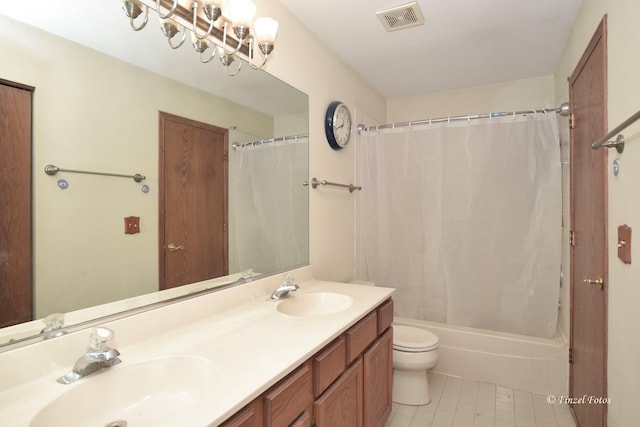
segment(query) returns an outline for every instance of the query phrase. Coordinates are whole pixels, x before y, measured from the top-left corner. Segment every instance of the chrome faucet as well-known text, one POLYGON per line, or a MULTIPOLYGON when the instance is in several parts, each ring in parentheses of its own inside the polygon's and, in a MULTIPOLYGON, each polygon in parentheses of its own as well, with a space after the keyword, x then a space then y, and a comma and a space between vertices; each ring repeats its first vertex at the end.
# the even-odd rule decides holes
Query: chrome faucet
POLYGON ((276 290, 274 290, 269 299, 275 301, 285 297, 289 296, 290 292, 296 291, 299 287, 297 284, 293 283, 295 281, 294 277, 290 274, 285 274, 283 278, 283 282, 281 284, 276 290))
POLYGON ((62 384, 68 384, 93 373, 120 363, 121 361, 118 357, 120 354, 118 350, 108 347, 105 345, 114 335, 113 331, 104 327, 98 327, 93 329, 90 336, 91 342, 90 346, 85 353, 76 361, 72 370, 56 380, 62 384))

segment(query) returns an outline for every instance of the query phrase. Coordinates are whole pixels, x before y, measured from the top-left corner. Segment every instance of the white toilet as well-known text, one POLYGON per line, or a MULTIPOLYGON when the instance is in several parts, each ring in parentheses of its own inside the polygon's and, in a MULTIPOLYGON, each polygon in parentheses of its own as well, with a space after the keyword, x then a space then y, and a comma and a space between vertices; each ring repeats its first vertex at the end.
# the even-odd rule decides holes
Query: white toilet
POLYGON ((407 405, 424 405, 431 402, 431 398, 427 374, 427 370, 434 367, 438 359, 438 348, 439 340, 437 335, 429 331, 416 327, 393 324, 393 379, 392 400, 397 403, 407 405))

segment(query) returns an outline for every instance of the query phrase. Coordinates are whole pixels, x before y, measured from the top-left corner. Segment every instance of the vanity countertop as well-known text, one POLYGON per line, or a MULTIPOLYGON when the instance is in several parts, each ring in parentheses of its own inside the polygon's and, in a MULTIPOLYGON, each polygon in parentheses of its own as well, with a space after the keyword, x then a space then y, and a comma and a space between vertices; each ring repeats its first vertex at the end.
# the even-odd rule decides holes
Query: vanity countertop
MULTIPOLYGON (((26 427, 40 410, 57 397, 79 385, 99 377, 106 379, 113 371, 155 359, 173 356, 196 356, 213 362, 213 377, 209 401, 181 414, 179 418, 166 418, 161 425, 216 426, 246 405, 391 296, 393 289, 313 280, 298 281, 300 288, 289 299, 316 292, 332 292, 350 296, 353 300, 351 307, 332 314, 311 316, 291 316, 277 311, 277 305, 287 299, 275 302, 268 299, 272 290, 280 284, 281 276, 260 280, 104 324, 115 332, 117 338, 110 344, 121 352, 122 363, 69 385, 58 384, 55 379, 66 373, 85 349, 90 331, 84 330, 69 335, 0 354, 0 426, 26 427)), ((60 425, 73 426, 73 413, 60 425)), ((53 420, 49 427, 57 426, 53 420)))

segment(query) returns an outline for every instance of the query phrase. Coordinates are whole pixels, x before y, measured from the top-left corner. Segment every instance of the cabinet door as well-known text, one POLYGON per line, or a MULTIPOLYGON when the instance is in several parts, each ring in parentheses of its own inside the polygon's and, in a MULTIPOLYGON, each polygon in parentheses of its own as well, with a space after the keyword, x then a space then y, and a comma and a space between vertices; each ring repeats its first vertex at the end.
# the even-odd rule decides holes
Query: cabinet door
POLYGON ((363 354, 364 370, 364 427, 383 427, 391 411, 392 375, 393 332, 391 327, 363 354))
POLYGON ((360 358, 314 403, 314 414, 317 427, 361 427, 362 423, 363 393, 362 395, 363 377, 363 364, 360 358))

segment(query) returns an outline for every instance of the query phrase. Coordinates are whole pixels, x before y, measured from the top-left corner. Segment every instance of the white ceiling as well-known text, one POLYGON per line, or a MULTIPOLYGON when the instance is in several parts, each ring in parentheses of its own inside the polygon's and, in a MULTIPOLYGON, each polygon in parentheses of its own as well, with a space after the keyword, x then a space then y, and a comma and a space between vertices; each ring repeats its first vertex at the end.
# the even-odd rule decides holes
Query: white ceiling
POLYGON ((417 0, 425 20, 425 25, 387 33, 376 16, 377 11, 405 4, 410 0, 279 0, 289 9, 381 94, 387 99, 553 74, 560 59, 582 0, 417 0))

